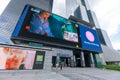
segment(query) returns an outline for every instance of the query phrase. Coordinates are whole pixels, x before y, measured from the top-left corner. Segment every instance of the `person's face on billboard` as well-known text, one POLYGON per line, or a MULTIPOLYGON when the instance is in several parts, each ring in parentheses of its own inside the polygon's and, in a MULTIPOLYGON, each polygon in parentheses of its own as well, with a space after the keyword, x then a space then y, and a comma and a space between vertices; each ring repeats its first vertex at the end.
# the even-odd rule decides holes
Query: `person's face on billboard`
POLYGON ((8 48, 4 48, 4 52, 5 50, 6 52, 8 56, 7 55, 6 66, 5 64, 6 69, 19 69, 19 68, 21 64, 25 59, 24 53, 23 50, 17 49, 8 48))
POLYGON ((42 14, 42 15, 46 20, 50 15, 50 13, 46 11, 45 10, 42 14))
POLYGON ((21 55, 23 52, 23 50, 17 49, 11 49, 9 50, 11 54, 16 55, 21 55))

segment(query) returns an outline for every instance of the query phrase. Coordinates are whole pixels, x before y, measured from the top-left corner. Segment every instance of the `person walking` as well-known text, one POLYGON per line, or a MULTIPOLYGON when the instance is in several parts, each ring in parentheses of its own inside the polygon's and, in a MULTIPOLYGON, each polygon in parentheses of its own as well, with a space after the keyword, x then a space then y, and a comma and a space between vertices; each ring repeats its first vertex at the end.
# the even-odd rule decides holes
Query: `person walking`
POLYGON ((62 71, 63 64, 62 66, 62 62, 60 62, 60 68, 62 71))

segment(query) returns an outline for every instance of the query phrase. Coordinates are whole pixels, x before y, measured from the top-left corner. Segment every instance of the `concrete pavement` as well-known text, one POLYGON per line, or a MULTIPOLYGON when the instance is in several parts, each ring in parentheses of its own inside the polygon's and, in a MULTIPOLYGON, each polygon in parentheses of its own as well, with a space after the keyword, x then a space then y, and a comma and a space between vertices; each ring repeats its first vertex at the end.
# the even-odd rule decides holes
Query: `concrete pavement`
POLYGON ((107 70, 103 69, 93 68, 63 68, 63 70, 58 72, 60 74, 64 76, 69 78, 71 80, 120 80, 120 71, 107 70))
POLYGON ((56 72, 47 71, 43 70, 25 70, 27 71, 23 70, 18 71, 20 70, 13 70, 9 71, 5 70, 7 71, 2 70, 1 72, 0 70, 0 80, 71 80, 59 74, 56 74, 56 72))
POLYGON ((9 70, 11 71, 5 70, 0 70, 0 80, 120 80, 120 71, 106 70, 94 68, 63 68, 63 70, 57 70, 55 69, 51 71, 41 70, 9 70))

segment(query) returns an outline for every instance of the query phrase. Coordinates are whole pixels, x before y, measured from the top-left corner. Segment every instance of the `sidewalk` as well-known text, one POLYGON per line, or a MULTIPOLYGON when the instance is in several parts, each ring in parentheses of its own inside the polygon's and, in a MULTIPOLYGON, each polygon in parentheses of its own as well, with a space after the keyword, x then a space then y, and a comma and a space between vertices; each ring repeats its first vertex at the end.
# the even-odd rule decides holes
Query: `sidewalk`
POLYGON ((106 70, 94 68, 63 68, 62 70, 53 68, 51 71, 41 70, 9 70, 11 71, 5 70, 0 70, 0 80, 120 80, 120 71, 106 70))
POLYGON ((71 80, 59 74, 56 74, 56 72, 52 72, 43 70, 13 70, 9 71, 5 70, 6 71, 2 70, 0 72, 0 80, 71 80))
POLYGON ((63 68, 63 70, 58 72, 60 74, 64 76, 69 78, 71 80, 120 80, 120 71, 108 70, 104 69, 103 71, 103 69, 93 68, 63 68))

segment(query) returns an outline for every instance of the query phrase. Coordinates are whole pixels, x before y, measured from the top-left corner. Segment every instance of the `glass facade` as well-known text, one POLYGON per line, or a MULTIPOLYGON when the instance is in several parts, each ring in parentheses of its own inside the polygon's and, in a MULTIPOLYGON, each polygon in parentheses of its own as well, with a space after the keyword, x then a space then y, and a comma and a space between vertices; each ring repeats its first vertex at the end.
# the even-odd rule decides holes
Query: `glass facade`
MULTIPOLYGON (((78 10, 77 8, 79 7, 78 0, 66 0, 66 13, 68 18, 70 15, 73 15, 74 16, 74 14, 77 14, 78 15, 78 13, 77 13, 78 11, 75 11, 76 9, 78 10)), ((80 10, 79 10, 80 11, 80 10)), ((77 16, 76 17, 77 17, 77 16)))
POLYGON ((85 6, 86 6, 85 3, 85 1, 83 0, 81 0, 82 5, 85 6))
POLYGON ((92 15, 90 10, 88 10, 87 13, 89 21, 91 24, 95 25, 92 15))
POLYGON ((100 29, 96 29, 97 33, 99 37, 99 40, 101 44, 106 45, 106 43, 102 34, 101 30, 100 29))
POLYGON ((74 12, 74 16, 80 18, 82 18, 80 7, 79 5, 74 12))

